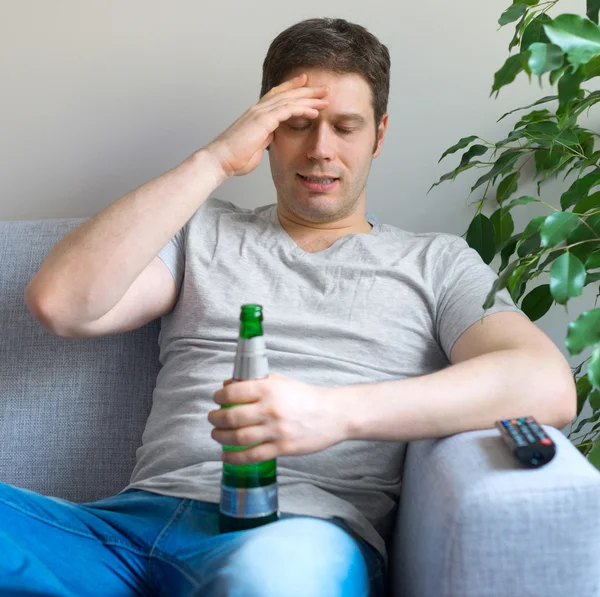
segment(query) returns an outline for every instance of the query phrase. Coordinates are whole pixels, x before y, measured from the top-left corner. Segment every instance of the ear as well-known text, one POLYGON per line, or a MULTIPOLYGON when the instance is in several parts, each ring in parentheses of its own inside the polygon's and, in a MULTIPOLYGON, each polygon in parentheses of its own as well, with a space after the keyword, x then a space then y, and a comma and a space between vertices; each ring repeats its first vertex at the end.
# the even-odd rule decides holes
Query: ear
POLYGON ((388 124, 388 113, 384 114, 378 127, 376 143, 373 158, 375 158, 380 154, 388 124))

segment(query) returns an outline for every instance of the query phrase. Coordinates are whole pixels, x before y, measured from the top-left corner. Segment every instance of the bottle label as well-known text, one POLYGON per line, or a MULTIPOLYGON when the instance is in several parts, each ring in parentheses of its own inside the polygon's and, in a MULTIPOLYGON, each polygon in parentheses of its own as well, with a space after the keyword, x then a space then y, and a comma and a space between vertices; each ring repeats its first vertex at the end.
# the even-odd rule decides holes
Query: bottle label
POLYGON ((239 338, 235 358, 233 378, 239 381, 266 378, 269 374, 269 369, 264 336, 256 336, 251 338, 239 338))
POLYGON ((221 490, 220 511, 225 515, 236 518, 257 518, 270 515, 278 511, 278 499, 277 484, 275 483, 267 486, 255 488, 236 488, 222 485, 221 490))

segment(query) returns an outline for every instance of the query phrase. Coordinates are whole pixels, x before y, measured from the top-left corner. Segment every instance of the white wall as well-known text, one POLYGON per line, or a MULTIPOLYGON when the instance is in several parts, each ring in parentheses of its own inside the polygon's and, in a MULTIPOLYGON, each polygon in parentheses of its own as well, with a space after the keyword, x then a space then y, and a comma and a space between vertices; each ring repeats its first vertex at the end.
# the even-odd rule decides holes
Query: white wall
MULTIPOLYGON (((208 143, 259 98, 262 62, 271 40, 287 26, 308 17, 338 16, 364 25, 390 48, 392 60, 389 127, 382 155, 374 161, 368 186, 368 206, 385 222, 415 231, 442 231, 464 234, 473 212, 468 200, 470 186, 482 172, 474 170, 425 194, 440 175, 456 166, 457 157, 436 164, 442 152, 464 135, 477 134, 491 142, 502 139, 520 115, 495 122, 505 112, 551 93, 546 77, 543 89, 522 75, 496 99, 489 98, 494 72, 503 64, 514 27, 498 30, 497 19, 511 0, 445 2, 438 0, 412 2, 332 0, 286 3, 270 0, 208 3, 196 0, 61 0, 55 3, 38 0, 2 1, 0 29, 0 220, 91 216, 137 186, 178 164, 196 149, 208 143)), ((276 201, 266 157, 252 175, 227 181, 215 194, 247 208, 276 201)), ((538 323, 562 348, 569 316, 556 308, 538 323)), ((585 0, 561 0, 559 11, 585 13, 585 0)), ((546 200, 557 203, 563 185, 553 183, 544 190, 546 200)), ((590 292, 569 310, 576 313, 579 304, 593 304, 590 292)), ((592 114, 589 126, 597 126, 598 118, 592 114)))

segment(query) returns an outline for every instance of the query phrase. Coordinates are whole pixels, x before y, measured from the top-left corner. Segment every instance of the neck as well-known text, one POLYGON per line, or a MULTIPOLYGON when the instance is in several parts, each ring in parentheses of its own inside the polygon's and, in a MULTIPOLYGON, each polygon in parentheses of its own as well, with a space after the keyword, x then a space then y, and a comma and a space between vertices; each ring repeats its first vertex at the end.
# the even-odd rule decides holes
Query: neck
POLYGON ((277 205, 277 213, 281 226, 299 247, 308 252, 315 252, 326 249, 339 239, 349 234, 358 233, 368 234, 372 228, 363 213, 359 219, 355 215, 335 221, 319 223, 305 220, 277 205))

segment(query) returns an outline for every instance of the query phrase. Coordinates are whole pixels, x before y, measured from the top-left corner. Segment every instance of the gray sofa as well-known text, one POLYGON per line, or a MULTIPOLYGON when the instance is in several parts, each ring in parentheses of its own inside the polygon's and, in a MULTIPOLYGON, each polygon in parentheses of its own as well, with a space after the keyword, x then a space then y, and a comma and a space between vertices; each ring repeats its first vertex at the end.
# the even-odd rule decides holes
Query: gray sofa
MULTIPOLYGON (((545 427, 559 448, 554 461, 538 470, 523 470, 507 453, 496 430, 465 433, 437 441, 422 441, 409 444, 404 469, 404 483, 390 555, 391 594, 395 597, 600 597, 600 474, 578 452, 558 429, 545 427)), ((134 332, 90 340, 70 340, 53 337, 34 320, 24 305, 24 288, 51 247, 82 219, 0 222, 0 440, 0 481, 73 501, 95 500, 118 492, 127 483, 151 403, 153 386, 159 368, 157 344, 158 320, 134 332)))

